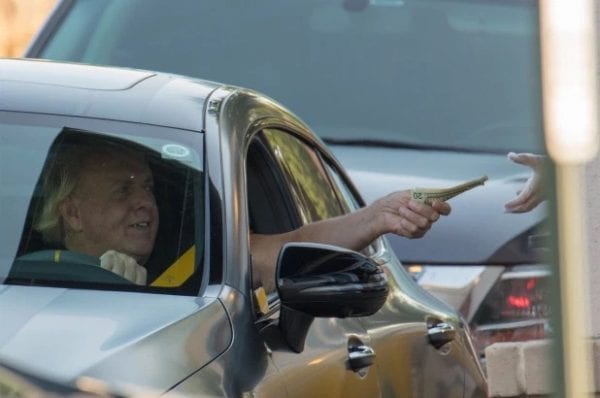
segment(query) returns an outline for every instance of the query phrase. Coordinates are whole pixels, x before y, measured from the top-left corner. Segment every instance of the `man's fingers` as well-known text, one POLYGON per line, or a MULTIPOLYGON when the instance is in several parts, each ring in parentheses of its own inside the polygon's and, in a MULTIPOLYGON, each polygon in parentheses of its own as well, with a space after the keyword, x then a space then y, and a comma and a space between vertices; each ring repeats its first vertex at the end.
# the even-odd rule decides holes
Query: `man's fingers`
POLYGON ((510 152, 507 156, 509 160, 517 164, 530 166, 531 160, 530 154, 510 152))
POLYGON ((404 218, 403 217, 400 221, 400 225, 402 229, 408 232, 411 237, 420 236, 421 236, 430 228, 430 224, 427 223, 426 225, 420 225, 416 224, 408 219, 404 218))
POLYGON ((542 164, 543 160, 543 156, 530 153, 518 153, 510 152, 507 156, 509 160, 513 161, 515 163, 522 165, 528 166, 532 168, 535 168, 542 164))
POLYGON ((101 267, 121 276, 130 281, 137 284, 144 285, 146 284, 147 272, 145 268, 141 266, 132 258, 125 254, 117 252, 113 250, 109 250, 100 257, 100 265, 101 267))
POLYGON ((522 206, 525 201, 518 197, 506 203, 505 204, 505 210, 509 212, 515 212, 515 210, 521 206, 522 206))
POLYGON ((110 250, 106 252, 100 257, 100 264, 101 268, 112 271, 113 267, 115 263, 115 256, 116 252, 111 250, 110 250))
POLYGON ((543 198, 534 194, 532 194, 527 197, 514 203, 509 202, 505 206, 506 210, 512 213, 522 213, 527 212, 535 208, 538 204, 542 202, 543 198))
MULTIPOLYGON (((417 229, 427 228, 431 222, 430 217, 433 218, 433 214, 426 214, 414 212, 409 208, 400 207, 398 212, 405 224, 409 223, 413 225, 417 229)), ((407 227, 407 225, 404 226, 407 227)))
POLYGON ((451 207, 447 202, 443 202, 438 200, 434 200, 431 206, 434 210, 435 210, 440 214, 446 216, 450 214, 451 212, 451 207))
POLYGON ((145 267, 139 266, 138 265, 136 276, 135 283, 139 285, 146 285, 147 277, 147 271, 145 267))
POLYGON ((505 210, 512 213, 521 213, 529 211, 536 207, 544 199, 532 191, 528 191, 525 195, 521 194, 516 198, 510 201, 505 204, 505 210))
POLYGON ((425 235, 434 223, 443 215, 449 214, 451 209, 449 204, 440 201, 436 201, 431 205, 411 199, 409 191, 397 191, 387 196, 381 202, 388 221, 388 231, 407 238, 419 238, 425 235))
MULTIPOLYGON (((421 217, 425 218, 427 222, 434 222, 438 220, 440 215, 433 207, 424 203, 414 200, 409 200, 407 207, 411 213, 416 215, 417 217, 421 217)), ((418 218, 414 220, 418 222, 418 218)))
POLYGON ((395 230, 393 232, 397 235, 402 236, 406 238, 413 239, 422 237, 425 233, 427 231, 418 231, 414 230, 414 228, 409 225, 411 224, 406 224, 402 222, 399 222, 395 230), (409 226, 409 228, 405 228, 405 224, 409 226))
POLYGON ((136 269, 138 265, 137 265, 136 261, 129 257, 123 261, 124 268, 123 272, 123 276, 127 279, 133 282, 135 282, 136 281, 137 271, 136 269))
POLYGON ((522 154, 518 154, 514 152, 510 152, 507 154, 507 158, 511 161, 518 164, 524 164, 525 158, 522 154))
POLYGON ((537 176, 534 175, 529 178, 525 185, 515 198, 505 203, 505 209, 510 212, 525 212, 531 210, 543 201, 543 188, 541 179, 537 176))
POLYGON ((431 227, 434 222, 439 218, 439 214, 429 207, 430 206, 419 203, 415 207, 417 211, 413 211, 411 208, 405 207, 399 207, 396 217, 396 222, 395 233, 408 238, 418 238, 423 236, 431 227), (426 210, 420 206, 430 208, 426 210), (422 213, 416 212, 423 209, 422 213))
POLYGON ((505 204, 505 207, 513 207, 521 205, 527 201, 533 195, 533 191, 529 185, 528 183, 525 188, 519 192, 518 193, 516 197, 505 204))

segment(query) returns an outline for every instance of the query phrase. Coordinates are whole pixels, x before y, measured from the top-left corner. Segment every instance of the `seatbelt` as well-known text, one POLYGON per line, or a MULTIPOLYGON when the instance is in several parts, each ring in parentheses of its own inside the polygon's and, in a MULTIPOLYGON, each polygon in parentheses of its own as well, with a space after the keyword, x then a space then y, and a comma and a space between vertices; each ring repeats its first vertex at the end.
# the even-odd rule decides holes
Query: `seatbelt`
POLYGON ((153 287, 179 287, 192 275, 194 271, 195 249, 195 245, 193 245, 171 265, 156 279, 149 285, 153 287))

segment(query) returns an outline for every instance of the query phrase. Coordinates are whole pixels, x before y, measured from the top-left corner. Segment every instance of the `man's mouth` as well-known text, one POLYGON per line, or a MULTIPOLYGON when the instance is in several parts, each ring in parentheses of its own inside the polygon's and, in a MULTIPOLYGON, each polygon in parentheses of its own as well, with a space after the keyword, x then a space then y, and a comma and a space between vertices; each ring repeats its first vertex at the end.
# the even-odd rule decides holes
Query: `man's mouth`
POLYGON ((138 222, 130 225, 130 227, 132 227, 138 229, 145 229, 149 228, 150 224, 150 222, 146 221, 141 221, 143 222, 138 222))

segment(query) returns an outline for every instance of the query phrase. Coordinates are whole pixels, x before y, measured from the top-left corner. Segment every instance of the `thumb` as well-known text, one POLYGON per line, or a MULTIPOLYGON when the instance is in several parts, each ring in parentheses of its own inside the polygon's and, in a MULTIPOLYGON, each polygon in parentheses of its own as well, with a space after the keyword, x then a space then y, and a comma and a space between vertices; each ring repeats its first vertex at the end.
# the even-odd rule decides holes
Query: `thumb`
POLYGON ((513 162, 518 164, 527 166, 531 168, 535 168, 541 164, 543 156, 530 153, 521 153, 509 152, 506 157, 513 162))

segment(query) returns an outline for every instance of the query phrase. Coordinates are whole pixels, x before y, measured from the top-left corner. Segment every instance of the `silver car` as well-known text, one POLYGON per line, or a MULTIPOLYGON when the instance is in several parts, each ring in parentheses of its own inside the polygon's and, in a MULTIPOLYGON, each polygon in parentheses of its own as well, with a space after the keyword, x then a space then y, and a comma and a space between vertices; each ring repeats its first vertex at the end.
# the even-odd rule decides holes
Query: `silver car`
POLYGON ((527 214, 507 214, 502 206, 522 188, 530 171, 505 159, 508 151, 542 153, 537 0, 306 0, 300 1, 266 0, 250 3, 243 1, 159 0, 61 0, 25 55, 31 57, 158 70, 240 85, 258 90, 288 105, 326 142, 348 172, 368 203, 392 190, 415 187, 449 187, 487 174, 486 185, 452 199, 453 215, 439 222, 424 238, 413 242, 397 236, 388 237, 395 254, 425 287, 462 311, 481 341, 479 352, 490 342, 546 337, 548 294, 549 270, 532 241, 544 233, 545 208, 541 206, 527 214), (532 276, 520 266, 540 268, 533 290, 520 288, 532 276), (506 301, 512 294, 531 304, 517 307, 506 301), (505 295, 493 294, 501 288, 505 295))
POLYGON ((418 286, 397 260, 384 238, 378 239, 361 254, 328 245, 290 243, 282 249, 274 274, 278 289, 269 293, 252 285, 252 260, 249 253, 249 231, 266 234, 287 231, 306 223, 341 215, 363 206, 363 201, 339 164, 318 138, 292 113, 265 96, 246 89, 156 72, 29 60, 0 60, 0 170, 2 178, 0 201, 1 228, 0 259, 0 359, 58 383, 82 385, 91 378, 117 388, 137 386, 167 394, 189 394, 197 396, 485 397, 486 383, 462 317, 418 286), (154 192, 161 216, 155 248, 146 264, 149 285, 136 285, 98 266, 98 259, 50 245, 40 236, 34 224, 43 199, 41 177, 64 147, 94 143, 143 152, 154 175, 154 192))

